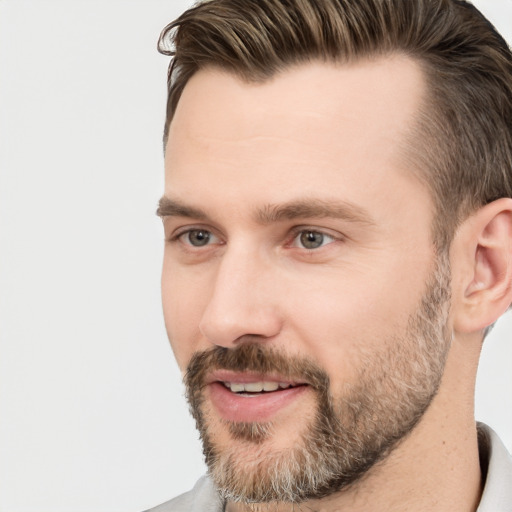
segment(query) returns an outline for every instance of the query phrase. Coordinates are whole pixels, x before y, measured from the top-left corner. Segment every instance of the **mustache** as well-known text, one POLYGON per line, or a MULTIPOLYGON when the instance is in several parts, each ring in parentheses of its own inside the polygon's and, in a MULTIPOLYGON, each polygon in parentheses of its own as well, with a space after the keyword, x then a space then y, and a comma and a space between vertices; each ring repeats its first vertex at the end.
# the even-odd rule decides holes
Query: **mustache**
POLYGON ((327 373, 320 366, 308 359, 302 357, 286 355, 275 348, 260 343, 246 342, 234 348, 214 347, 205 351, 194 353, 188 365, 184 380, 187 390, 196 392, 204 388, 208 374, 216 370, 226 370, 238 372, 251 372, 272 375, 278 375, 286 379, 304 382, 320 392, 326 392, 329 388, 330 381, 327 373))

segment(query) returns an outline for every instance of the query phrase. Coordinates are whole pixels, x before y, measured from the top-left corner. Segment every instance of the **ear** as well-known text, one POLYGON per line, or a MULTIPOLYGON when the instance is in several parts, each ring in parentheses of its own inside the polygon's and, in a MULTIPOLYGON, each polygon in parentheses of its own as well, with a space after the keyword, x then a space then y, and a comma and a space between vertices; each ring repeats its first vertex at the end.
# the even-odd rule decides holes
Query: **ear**
POLYGON ((452 270, 459 273, 453 283, 454 293, 453 301, 454 313, 454 329, 459 332, 470 333, 481 331, 493 323, 505 312, 512 302, 512 198, 502 198, 483 207, 465 221, 457 232, 452 249, 452 270))

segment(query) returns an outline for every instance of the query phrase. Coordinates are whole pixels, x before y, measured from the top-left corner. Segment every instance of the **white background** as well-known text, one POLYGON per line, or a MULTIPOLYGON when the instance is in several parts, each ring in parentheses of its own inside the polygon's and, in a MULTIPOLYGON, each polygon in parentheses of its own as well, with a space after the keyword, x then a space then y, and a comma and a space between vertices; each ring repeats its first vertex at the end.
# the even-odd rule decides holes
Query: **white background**
MULTIPOLYGON (((138 512, 190 488, 204 470, 198 438, 183 399, 179 373, 167 341, 161 314, 159 284, 163 233, 154 212, 163 184, 161 134, 164 118, 167 59, 155 51, 159 31, 191 3, 185 0, 0 0, 0 512, 138 512)), ((509 313, 498 325, 485 344, 477 392, 477 417, 491 423, 512 450, 512 321, 509 313)), ((512 42, 512 0, 482 0, 477 3, 512 42)))

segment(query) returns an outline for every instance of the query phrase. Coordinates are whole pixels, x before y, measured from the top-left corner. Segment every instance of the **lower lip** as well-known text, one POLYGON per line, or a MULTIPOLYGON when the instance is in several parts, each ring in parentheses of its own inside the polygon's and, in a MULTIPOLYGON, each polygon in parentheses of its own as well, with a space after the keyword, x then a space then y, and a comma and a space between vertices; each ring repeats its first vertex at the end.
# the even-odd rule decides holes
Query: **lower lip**
POLYGON ((279 412, 287 407, 300 397, 308 389, 307 385, 298 386, 267 393, 248 395, 243 395, 232 392, 220 382, 214 382, 208 386, 211 400, 214 406, 218 411, 223 419, 235 422, 262 422, 269 421, 279 412))

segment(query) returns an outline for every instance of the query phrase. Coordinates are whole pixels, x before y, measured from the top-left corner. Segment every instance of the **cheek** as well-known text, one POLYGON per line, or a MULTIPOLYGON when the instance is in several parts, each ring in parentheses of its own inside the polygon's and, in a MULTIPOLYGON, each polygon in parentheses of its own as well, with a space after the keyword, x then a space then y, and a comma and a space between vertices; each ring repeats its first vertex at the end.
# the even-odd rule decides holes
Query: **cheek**
POLYGON ((164 260, 161 283, 163 312, 168 338, 181 371, 185 369, 193 353, 198 350, 202 340, 202 336, 199 330, 199 325, 207 303, 207 290, 205 286, 201 286, 202 282, 186 271, 169 262, 164 260))
MULTIPOLYGON (((296 308, 294 314, 295 320, 291 327, 297 334, 292 338, 301 339, 301 351, 314 359, 316 363, 328 373, 333 384, 338 380, 349 382, 355 378, 361 356, 361 351, 368 347, 376 337, 375 321, 369 319, 369 312, 370 308, 366 300, 361 303, 350 297, 339 296, 327 298, 325 293, 316 298, 312 298, 296 308)), ((375 315, 374 311, 370 315, 375 315)))
POLYGON ((301 351, 312 356, 319 365, 326 370, 331 377, 333 385, 337 382, 353 382, 360 373, 364 361, 371 360, 371 355, 386 349, 389 345, 406 333, 409 316, 415 311, 421 296, 422 282, 411 283, 414 279, 397 282, 391 271, 378 275, 374 272, 365 272, 365 278, 358 279, 358 272, 332 279, 320 286, 308 290, 308 294, 297 290, 289 295, 292 299, 288 316, 291 320, 289 328, 293 331, 290 338, 301 339, 301 351), (307 300, 299 300, 295 297, 307 297, 307 300))

